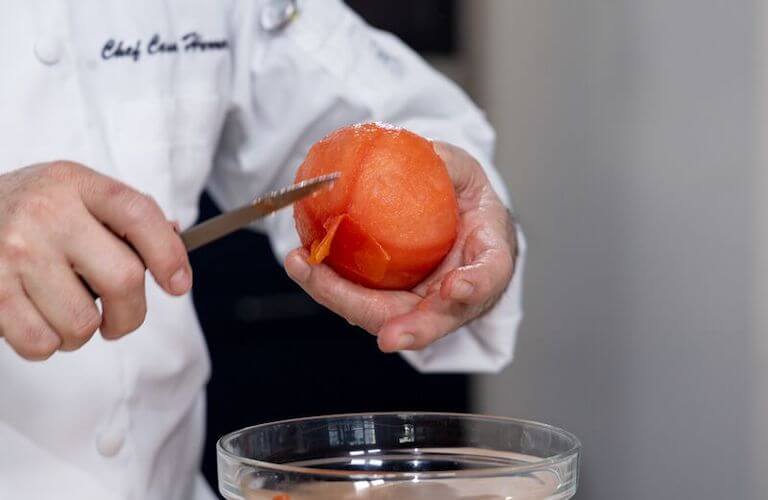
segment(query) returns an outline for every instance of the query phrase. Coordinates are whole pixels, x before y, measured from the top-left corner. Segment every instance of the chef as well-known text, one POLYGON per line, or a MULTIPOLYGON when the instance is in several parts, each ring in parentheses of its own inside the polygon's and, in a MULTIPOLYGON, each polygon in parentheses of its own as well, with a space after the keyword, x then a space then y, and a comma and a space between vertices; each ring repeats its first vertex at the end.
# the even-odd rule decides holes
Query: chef
POLYGON ((461 233, 439 274, 410 292, 373 291, 343 280, 326 266, 308 266, 287 209, 255 227, 268 234, 289 275, 314 299, 375 336, 382 352, 399 352, 418 369, 429 372, 498 370, 510 360, 520 316, 520 245, 508 210, 509 200, 492 165, 494 134, 482 114, 457 87, 441 77, 395 38, 367 26, 339 0, 5 0, 0 3, 0 350, 0 499, 194 500, 215 498, 199 472, 204 428, 204 387, 209 374, 209 359, 189 294, 194 275, 175 227, 187 228, 196 220, 199 195, 207 188, 224 210, 232 209, 269 190, 291 183, 296 169, 312 144, 333 129, 355 122, 377 120, 402 126, 433 139, 454 181, 461 211, 461 233), (102 297, 94 302, 83 281, 102 297))

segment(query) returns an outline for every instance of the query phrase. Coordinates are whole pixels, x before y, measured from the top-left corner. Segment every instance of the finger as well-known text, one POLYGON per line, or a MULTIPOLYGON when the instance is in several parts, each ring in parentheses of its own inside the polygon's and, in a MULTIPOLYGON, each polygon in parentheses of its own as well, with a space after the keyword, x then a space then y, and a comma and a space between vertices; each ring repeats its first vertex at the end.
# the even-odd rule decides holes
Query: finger
POLYGON ((355 324, 374 334, 378 332, 387 317, 404 313, 417 303, 416 299, 409 299, 410 295, 404 292, 384 292, 368 289, 342 278, 326 265, 311 265, 307 262, 308 252, 304 249, 298 249, 291 252, 284 261, 288 275, 302 287, 314 300, 355 324))
POLYGON ((510 282, 513 270, 512 258, 507 251, 492 249, 484 252, 470 265, 460 267, 450 272, 443 278, 440 288, 440 297, 445 300, 451 299, 464 304, 477 306, 494 302, 503 293, 510 282))
POLYGON ((49 257, 42 259, 34 265, 22 271, 21 278, 23 286, 29 298, 50 327, 57 333, 61 340, 60 350, 69 351, 77 349, 87 342, 97 330, 101 322, 101 316, 93 300, 77 277, 69 264, 62 258, 49 257))
POLYGON ((434 150, 441 158, 445 164, 457 193, 460 194, 480 188, 488 183, 488 181, 483 169, 475 159, 468 153, 462 149, 447 143, 437 141, 433 143, 434 150))
POLYGON ((452 299, 469 305, 480 305, 495 301, 504 291, 511 279, 514 269, 514 257, 502 229, 496 230, 490 226, 481 226, 469 235, 465 244, 464 253, 464 259, 468 264, 457 268, 447 273, 441 281, 440 296, 444 299, 452 299))
POLYGON ((78 227, 80 238, 71 238, 64 244, 64 253, 76 271, 101 298, 103 311, 100 329, 103 337, 109 339, 116 339, 137 329, 144 321, 147 309, 145 290, 145 268, 136 253, 110 231, 86 213, 78 227))
POLYGON ((438 293, 427 297, 412 311, 389 320, 380 330, 378 336, 378 346, 384 352, 395 352, 405 350, 418 350, 426 347, 449 333, 454 331, 465 323, 470 310, 469 306, 441 299, 438 293))
POLYGON ((87 209, 99 220, 106 224, 114 233, 128 241, 135 249, 160 286, 170 293, 176 295, 182 295, 190 290, 192 283, 192 274, 186 250, 172 223, 167 221, 161 209, 152 198, 116 181, 100 175, 85 176, 79 187, 82 199, 87 209))
MULTIPOLYGON (((38 361, 47 359, 61 346, 61 339, 46 322, 25 294, 19 283, 14 283, 11 288, 6 288, 0 300, 0 334, 19 355, 27 360, 38 361)), ((10 284, 5 282, 6 287, 10 284)))

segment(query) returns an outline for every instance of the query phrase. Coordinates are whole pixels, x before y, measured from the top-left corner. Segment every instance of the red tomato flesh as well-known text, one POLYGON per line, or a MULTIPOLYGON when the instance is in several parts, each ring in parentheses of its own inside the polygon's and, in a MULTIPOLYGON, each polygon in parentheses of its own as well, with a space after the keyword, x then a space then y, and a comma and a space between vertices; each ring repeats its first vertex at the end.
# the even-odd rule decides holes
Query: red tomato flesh
POLYGON ((294 213, 296 226, 303 245, 311 252, 310 263, 324 262, 345 278, 371 288, 388 289, 410 289, 424 279, 440 264, 455 242, 459 218, 455 192, 444 163, 429 141, 409 131, 385 125, 370 123, 339 129, 314 145, 297 172, 296 182, 336 171, 342 174, 332 188, 296 203, 294 213))

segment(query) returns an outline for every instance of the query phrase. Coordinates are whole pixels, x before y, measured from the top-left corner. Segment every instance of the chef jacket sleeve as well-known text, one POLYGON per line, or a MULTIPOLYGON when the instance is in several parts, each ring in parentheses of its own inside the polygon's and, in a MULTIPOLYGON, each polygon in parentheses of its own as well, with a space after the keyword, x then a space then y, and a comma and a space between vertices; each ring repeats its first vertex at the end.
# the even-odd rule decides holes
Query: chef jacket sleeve
MULTIPOLYGON (((299 15, 282 30, 269 31, 261 21, 266 2, 243 2, 237 15, 242 21, 233 44, 233 101, 209 184, 209 191, 222 208, 231 209, 245 202, 257 194, 292 182, 296 169, 313 143, 334 129, 356 122, 372 120, 393 123, 433 139, 449 142, 465 149, 483 165, 496 191, 509 207, 510 200, 499 174, 493 167, 494 133, 482 113, 457 86, 439 74, 394 36, 369 27, 339 0, 308 0, 299 3, 299 15)), ((521 285, 524 255, 524 239, 518 231, 520 250, 513 280, 502 298, 486 314, 420 351, 402 353, 412 365, 424 372, 497 372, 511 360, 517 331, 521 318, 521 285)), ((288 252, 300 244, 293 223, 291 210, 284 210, 258 223, 258 228, 269 234, 276 256, 282 261, 288 252)))

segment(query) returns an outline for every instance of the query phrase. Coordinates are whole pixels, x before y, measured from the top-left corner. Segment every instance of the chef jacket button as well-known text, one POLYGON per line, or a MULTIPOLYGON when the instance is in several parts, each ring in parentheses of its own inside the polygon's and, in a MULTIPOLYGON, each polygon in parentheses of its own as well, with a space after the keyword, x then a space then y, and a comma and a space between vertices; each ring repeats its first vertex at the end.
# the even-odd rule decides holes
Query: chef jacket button
POLYGON ((96 444, 97 451, 104 457, 113 457, 119 453, 125 443, 126 435, 126 431, 123 429, 109 429, 101 432, 97 435, 96 444))
POLYGON ((297 0, 272 0, 262 8, 260 18, 260 24, 263 29, 268 32, 274 32, 282 29, 295 19, 298 13, 297 0))
POLYGON ((61 42, 56 37, 44 36, 37 40, 34 46, 34 52, 38 60, 42 63, 48 65, 55 65, 61 60, 63 49, 61 42))

